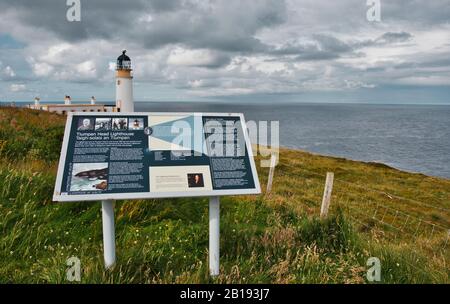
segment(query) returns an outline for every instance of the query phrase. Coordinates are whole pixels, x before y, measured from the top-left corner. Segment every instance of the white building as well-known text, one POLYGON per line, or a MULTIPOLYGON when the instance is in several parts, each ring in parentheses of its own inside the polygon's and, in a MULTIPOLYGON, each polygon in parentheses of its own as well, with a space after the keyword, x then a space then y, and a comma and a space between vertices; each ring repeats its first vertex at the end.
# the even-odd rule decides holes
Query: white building
POLYGON ((99 104, 94 103, 89 104, 85 103, 79 104, 73 104, 69 98, 65 98, 65 102, 58 104, 49 103, 43 104, 40 103, 40 100, 37 96, 35 99, 35 103, 28 105, 28 108, 38 110, 48 111, 51 112, 55 112, 59 114, 66 114, 69 112, 115 112, 117 108, 113 105, 99 104))
POLYGON ((33 109, 59 113, 60 114, 66 114, 69 112, 134 112, 132 77, 131 59, 126 54, 125 49, 117 59, 116 70, 116 105, 98 104, 94 96, 91 97, 90 103, 84 103, 80 104, 76 103, 72 103, 72 98, 67 94, 64 99, 64 103, 52 104, 49 103, 45 104, 40 104, 40 97, 35 97, 34 104, 30 104, 26 107, 33 109))

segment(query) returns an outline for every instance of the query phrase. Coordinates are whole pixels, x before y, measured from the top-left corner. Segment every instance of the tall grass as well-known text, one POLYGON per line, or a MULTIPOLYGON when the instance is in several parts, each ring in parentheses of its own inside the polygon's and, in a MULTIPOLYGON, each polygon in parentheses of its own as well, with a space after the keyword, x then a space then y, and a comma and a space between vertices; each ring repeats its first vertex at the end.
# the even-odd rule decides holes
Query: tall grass
MULTIPOLYGON (((334 197, 330 218, 318 220, 318 208, 324 181, 298 172, 292 161, 317 173, 337 166, 351 170, 355 167, 363 168, 375 178, 387 169, 315 156, 283 149, 280 166, 276 170, 274 191, 271 196, 248 196, 222 197, 221 202, 221 274, 213 280, 208 276, 208 200, 201 198, 186 198, 157 200, 119 201, 116 205, 116 233, 117 263, 113 271, 105 271, 103 263, 101 213, 99 202, 55 203, 51 201, 56 169, 55 160, 35 158, 27 152, 15 160, 12 154, 0 155, 0 283, 66 283, 66 259, 74 255, 81 260, 82 283, 366 283, 367 259, 375 255, 382 261, 382 283, 448 283, 448 266, 432 259, 433 255, 421 251, 417 253, 417 244, 385 238, 374 231, 363 230, 348 217, 345 211, 346 197, 334 197)), ((17 116, 15 126, 27 136, 40 120, 33 121, 25 117, 39 115, 31 111, 6 112, 0 109, 1 125, 11 125, 11 120, 17 116)), ((55 124, 54 129, 62 132, 64 121, 59 115, 49 115, 55 124)), ((429 196, 447 195, 444 181, 437 186, 440 195, 430 191, 429 196)), ((15 135, 0 133, 0 140, 13 140, 15 135)), ((267 173, 267 168, 258 168, 263 184, 267 173)), ((392 175, 401 174, 412 180, 417 176, 393 171, 392 175)), ((49 152, 59 150, 58 144, 52 142, 49 152)), ((399 186, 389 186, 397 191, 408 192, 399 186)), ((349 194, 356 192, 348 187, 349 194)))

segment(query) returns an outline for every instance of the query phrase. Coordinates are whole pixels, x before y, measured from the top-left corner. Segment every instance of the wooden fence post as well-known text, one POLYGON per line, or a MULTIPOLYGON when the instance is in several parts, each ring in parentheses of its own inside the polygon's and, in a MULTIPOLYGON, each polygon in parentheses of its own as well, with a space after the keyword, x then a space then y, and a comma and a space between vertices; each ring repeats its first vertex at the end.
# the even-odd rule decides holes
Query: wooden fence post
POLYGON ((320 218, 326 218, 328 214, 329 206, 331 202, 331 197, 333 185, 334 177, 334 173, 332 172, 327 172, 326 180, 323 197, 320 214, 320 218))
POLYGON ((272 153, 271 156, 269 173, 267 185, 266 192, 266 194, 269 194, 271 192, 273 180, 274 172, 276 164, 276 153, 272 153))

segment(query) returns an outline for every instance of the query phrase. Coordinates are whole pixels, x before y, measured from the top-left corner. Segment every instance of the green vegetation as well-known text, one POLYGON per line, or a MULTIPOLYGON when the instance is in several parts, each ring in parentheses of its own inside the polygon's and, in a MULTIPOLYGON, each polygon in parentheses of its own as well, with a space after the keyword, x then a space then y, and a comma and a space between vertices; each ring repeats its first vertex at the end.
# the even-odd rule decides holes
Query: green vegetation
MULTIPOLYGON (((221 275, 214 280, 208 277, 208 203, 206 199, 193 198, 135 201, 120 201, 116 203, 116 229, 117 263, 113 271, 104 271, 103 266, 101 211, 99 202, 55 203, 51 201, 65 120, 63 116, 24 109, 0 108, 0 283, 66 283, 66 259, 72 256, 80 257, 83 283, 366 283, 367 258, 378 257, 381 261, 383 283, 449 283, 449 269, 448 230, 443 229, 450 226, 450 181, 417 174, 406 173, 378 164, 370 164, 314 155, 300 151, 282 150, 279 164, 276 169, 272 195, 223 197, 221 201, 221 275), (318 218, 326 171, 335 172, 335 181, 329 218, 322 220, 318 218)), ((260 156, 257 160, 261 183, 265 185, 269 169, 260 167, 260 156)))

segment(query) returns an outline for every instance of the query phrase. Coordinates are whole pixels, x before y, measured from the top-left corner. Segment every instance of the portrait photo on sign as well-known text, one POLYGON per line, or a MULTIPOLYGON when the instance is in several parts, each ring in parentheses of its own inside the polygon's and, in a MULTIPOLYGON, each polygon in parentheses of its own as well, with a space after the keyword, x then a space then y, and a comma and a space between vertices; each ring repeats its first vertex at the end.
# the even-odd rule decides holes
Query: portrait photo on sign
POLYGON ((108 177, 108 163, 74 163, 72 169, 71 179, 70 186, 70 191, 99 191, 107 189, 108 177))
POLYGON ((144 119, 142 118, 130 118, 129 121, 129 127, 128 125, 129 130, 143 130, 144 128, 144 119))
POLYGON ((203 173, 190 173, 188 175, 187 173, 188 181, 188 187, 192 188, 197 187, 204 187, 203 173))
POLYGON ((128 119, 126 118, 113 118, 112 121, 112 130, 127 130, 128 128, 128 119))
POLYGON ((77 130, 79 131, 94 130, 94 118, 88 118, 84 117, 86 118, 80 118, 78 119, 77 130))
POLYGON ((95 130, 100 131, 112 130, 111 129, 111 118, 96 118, 95 123, 95 130))

